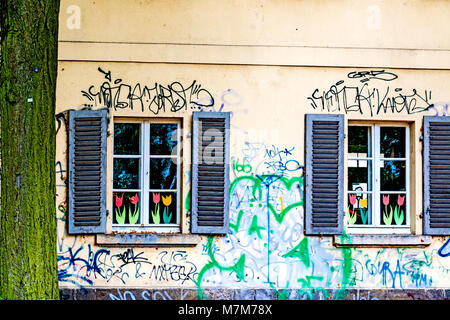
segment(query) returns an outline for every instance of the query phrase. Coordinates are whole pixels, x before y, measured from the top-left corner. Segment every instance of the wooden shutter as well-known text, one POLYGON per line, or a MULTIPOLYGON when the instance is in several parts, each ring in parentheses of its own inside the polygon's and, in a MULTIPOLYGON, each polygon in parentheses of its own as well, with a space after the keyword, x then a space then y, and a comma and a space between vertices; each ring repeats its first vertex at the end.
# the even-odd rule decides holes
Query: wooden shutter
POLYGON ((215 234, 228 234, 229 226, 229 125, 230 117, 229 113, 215 112, 193 112, 192 161, 192 225, 192 233, 215 234))
POLYGON ((106 154, 107 110, 82 110, 69 112, 69 135, 68 139, 69 145, 68 177, 69 181, 68 190, 68 214, 69 218, 68 229, 69 234, 102 233, 106 232, 106 154))
POLYGON ((447 117, 434 117, 424 116, 424 147, 423 151, 424 163, 424 233, 430 235, 450 235, 450 119, 447 117))
POLYGON ((344 115, 326 115, 306 114, 305 140, 306 152, 305 175, 305 233, 313 235, 324 234, 341 234, 343 230, 343 211, 344 190, 343 186, 344 174, 344 115))

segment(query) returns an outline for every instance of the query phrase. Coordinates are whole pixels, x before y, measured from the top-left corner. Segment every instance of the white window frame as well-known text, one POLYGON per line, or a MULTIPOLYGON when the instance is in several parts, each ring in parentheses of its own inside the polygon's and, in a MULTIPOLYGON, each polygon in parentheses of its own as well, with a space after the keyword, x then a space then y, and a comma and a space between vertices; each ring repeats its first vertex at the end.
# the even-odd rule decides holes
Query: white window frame
MULTIPOLYGON (((410 132, 409 125, 405 123, 379 123, 349 122, 347 126, 358 126, 371 127, 371 146, 372 157, 362 158, 350 158, 348 155, 348 145, 345 150, 346 158, 346 163, 347 169, 349 161, 364 160, 372 160, 372 211, 372 225, 351 225, 346 222, 346 229, 349 234, 411 234, 411 222, 410 209, 412 201, 410 195, 410 132), (382 194, 406 194, 405 204, 406 208, 405 212, 406 224, 401 226, 393 225, 380 225, 381 217, 382 213, 380 209, 381 201, 380 178, 380 161, 384 160, 391 161, 405 161, 405 177, 406 191, 383 191, 382 194), (405 158, 385 158, 380 156, 380 127, 405 127, 405 158)), ((348 202, 348 195, 350 191, 346 182, 345 190, 346 202, 348 202)), ((345 215, 348 216, 347 209, 345 215)), ((346 178, 348 180, 348 172, 346 178)))
MULTIPOLYGON (((181 121, 177 119, 162 119, 156 118, 148 119, 148 118, 140 120, 136 119, 119 118, 114 120, 114 124, 119 123, 137 123, 141 124, 140 141, 140 155, 131 156, 127 155, 115 155, 113 150, 113 171, 114 169, 114 159, 119 158, 140 158, 140 182, 139 180, 140 189, 112 189, 112 193, 119 192, 140 192, 140 223, 135 225, 123 224, 114 224, 112 218, 112 231, 121 233, 130 232, 140 233, 145 232, 168 233, 177 233, 181 232, 181 212, 180 208, 181 200, 181 166, 182 162, 181 153, 181 121), (177 124, 177 144, 174 148, 176 149, 176 155, 150 155, 150 128, 152 123, 173 123, 177 124), (168 190, 162 189, 158 190, 150 188, 150 158, 169 158, 176 159, 177 169, 176 175, 177 175, 176 189, 172 190, 168 190), (171 198, 176 200, 176 222, 171 224, 150 224, 150 204, 152 192, 176 192, 176 197, 171 198)), ((113 135, 113 147, 114 145, 114 133, 113 135)), ((161 197, 160 203, 163 201, 161 197)))

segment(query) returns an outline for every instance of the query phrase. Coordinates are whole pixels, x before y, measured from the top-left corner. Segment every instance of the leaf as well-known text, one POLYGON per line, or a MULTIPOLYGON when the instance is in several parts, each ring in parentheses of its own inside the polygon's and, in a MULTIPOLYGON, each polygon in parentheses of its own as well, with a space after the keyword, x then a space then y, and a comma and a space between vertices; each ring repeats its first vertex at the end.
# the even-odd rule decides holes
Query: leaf
POLYGON ((357 216, 355 212, 353 215, 350 212, 350 205, 348 208, 348 223, 351 225, 355 224, 356 220, 357 220, 357 216))
POLYGON ((173 213, 169 212, 168 207, 166 207, 164 208, 163 219, 164 223, 166 224, 170 223, 171 218, 173 213))
POLYGON ((389 215, 387 215, 387 211, 386 210, 383 214, 383 221, 385 224, 386 225, 391 225, 392 223, 393 213, 392 206, 390 206, 390 211, 389 215))
POLYGON ((368 214, 368 209, 364 210, 361 210, 361 217, 363 224, 367 224, 368 214))
POLYGON ((158 205, 157 203, 155 212, 153 211, 151 211, 152 216, 153 220, 154 223, 156 224, 160 224, 160 215, 159 204, 158 205))
POLYGON ((118 224, 124 224, 125 222, 125 207, 122 211, 122 214, 118 208, 116 208, 116 220, 118 224))
POLYGON ((404 213, 402 209, 401 211, 399 206, 394 213, 394 218, 396 225, 400 225, 403 223, 404 217, 404 213))
POLYGON ((139 207, 137 204, 135 210, 133 214, 131 214, 131 209, 129 212, 129 218, 130 224, 136 224, 139 219, 139 207))

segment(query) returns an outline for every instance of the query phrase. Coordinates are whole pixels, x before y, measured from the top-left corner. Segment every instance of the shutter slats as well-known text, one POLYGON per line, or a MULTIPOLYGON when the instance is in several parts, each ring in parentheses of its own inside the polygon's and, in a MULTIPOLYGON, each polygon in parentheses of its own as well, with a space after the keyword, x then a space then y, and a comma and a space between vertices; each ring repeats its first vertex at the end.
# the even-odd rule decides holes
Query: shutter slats
POLYGON ((318 115, 308 114, 306 117, 306 133, 305 137, 306 153, 305 175, 306 179, 305 192, 305 218, 306 216, 305 231, 306 234, 342 234, 343 203, 343 188, 342 184, 343 176, 343 115, 318 115))
POLYGON ((106 193, 106 118, 107 110, 81 110, 79 111, 70 111, 69 116, 69 199, 68 203, 69 219, 69 234, 96 233, 105 233, 106 203, 105 204, 106 193))
POLYGON ((446 117, 427 117, 424 117, 424 210, 424 233, 432 235, 450 235, 450 120, 446 117))
POLYGON ((193 162, 192 179, 193 183, 192 188, 192 233, 220 234, 224 234, 228 232, 228 202, 229 184, 228 177, 229 139, 228 135, 229 125, 229 113, 201 112, 193 112, 193 162))

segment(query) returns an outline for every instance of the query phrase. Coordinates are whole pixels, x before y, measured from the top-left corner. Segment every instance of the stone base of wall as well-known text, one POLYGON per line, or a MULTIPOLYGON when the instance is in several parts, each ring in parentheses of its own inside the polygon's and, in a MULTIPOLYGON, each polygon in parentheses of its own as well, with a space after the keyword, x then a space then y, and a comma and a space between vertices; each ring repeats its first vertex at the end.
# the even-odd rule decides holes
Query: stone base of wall
MULTIPOLYGON (((345 290, 329 289, 312 290, 288 289, 278 291, 269 289, 239 289, 218 288, 214 289, 206 289, 202 290, 203 297, 209 300, 450 300, 450 289, 374 289, 370 290, 364 289, 349 289, 345 290)), ((199 293, 196 288, 190 289, 165 288, 155 289, 143 289, 121 288, 110 289, 90 288, 84 289, 60 289, 60 296, 62 300, 200 300, 199 293)))

